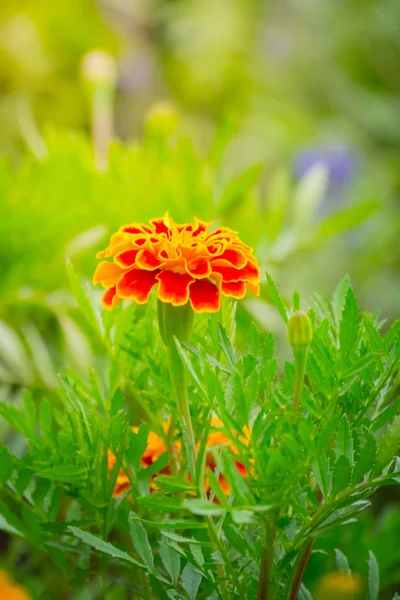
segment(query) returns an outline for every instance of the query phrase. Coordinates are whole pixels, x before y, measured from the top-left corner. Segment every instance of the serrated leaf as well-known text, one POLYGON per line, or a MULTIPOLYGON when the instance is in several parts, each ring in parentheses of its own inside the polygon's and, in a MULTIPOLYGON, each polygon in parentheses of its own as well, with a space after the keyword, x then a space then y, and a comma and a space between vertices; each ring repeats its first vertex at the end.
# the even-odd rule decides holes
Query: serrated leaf
POLYGON ((72 465, 63 465, 65 466, 50 467, 42 470, 36 473, 37 476, 43 478, 62 482, 67 483, 76 483, 86 478, 88 473, 87 467, 72 465))
POLYGON ((339 284, 334 291, 332 300, 331 304, 337 331, 339 331, 341 319, 347 293, 350 287, 350 279, 348 275, 346 275, 339 284))
POLYGON ((381 470, 395 457, 400 445, 400 414, 394 418, 394 420, 388 426, 384 435, 383 436, 379 445, 376 467, 374 471, 378 472, 381 470))
POLYGON ((182 586, 189 596, 190 600, 195 600, 201 583, 202 575, 191 563, 187 563, 182 573, 181 580, 182 586))
POLYGON ((282 298, 281 298, 277 287, 270 274, 266 271, 266 276, 269 292, 273 301, 278 311, 281 315, 285 323, 288 323, 288 318, 287 311, 283 302, 282 298))
POLYGON ((372 433, 368 432, 366 436, 365 442, 360 452, 360 454, 354 468, 354 481, 357 482, 358 481, 375 466, 377 447, 375 438, 372 433))
POLYGON ((151 547, 148 538, 147 533, 142 523, 134 512, 130 512, 128 520, 132 542, 138 554, 145 563, 150 571, 154 572, 154 561, 151 547))
POLYGON ((69 526, 68 528, 74 536, 78 538, 86 544, 92 547, 96 550, 103 553, 111 556, 131 563, 142 568, 144 567, 137 561, 130 556, 125 552, 120 550, 109 542, 106 542, 95 536, 79 528, 69 526))
POLYGON ((333 494, 335 495, 346 488, 350 482, 351 478, 351 468, 350 463, 347 456, 341 455, 337 460, 334 467, 333 472, 333 494))
POLYGON ((359 331, 360 315, 356 299, 352 288, 349 288, 347 292, 344 306, 340 322, 340 329, 339 334, 341 358, 341 368, 343 372, 349 365, 349 360, 357 344, 359 331))
POLYGON ((160 554, 161 559, 164 566, 171 579, 172 584, 176 587, 180 571, 180 556, 171 546, 164 543, 165 542, 160 542, 159 546, 160 554))
POLYGON ((231 368, 233 370, 237 361, 234 350, 232 346, 231 342, 224 328, 221 323, 218 323, 218 337, 220 346, 225 356, 226 357, 231 368))
POLYGON ((335 450, 335 454, 337 459, 342 455, 347 457, 351 466, 354 464, 354 457, 353 438, 351 430, 349 421, 346 413, 340 420, 337 428, 335 450))
POLYGON ((371 550, 369 553, 368 568, 368 600, 378 600, 379 596, 379 569, 377 561, 374 554, 371 550))

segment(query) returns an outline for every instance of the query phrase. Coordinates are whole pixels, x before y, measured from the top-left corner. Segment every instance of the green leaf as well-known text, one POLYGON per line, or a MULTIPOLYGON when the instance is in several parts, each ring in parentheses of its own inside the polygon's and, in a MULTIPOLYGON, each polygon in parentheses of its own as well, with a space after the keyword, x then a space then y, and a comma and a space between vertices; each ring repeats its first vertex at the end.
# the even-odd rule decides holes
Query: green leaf
POLYGON ((159 545, 160 555, 161 559, 164 566, 171 579, 172 584, 176 587, 180 571, 180 555, 172 548, 168 545, 161 541, 159 545))
POLYGON ((374 467, 376 459, 377 449, 376 441, 374 436, 371 432, 367 432, 365 442, 360 452, 360 454, 354 468, 354 481, 357 482, 367 473, 374 467))
POLYGON ((130 512, 128 520, 130 528, 130 533, 133 544, 138 554, 145 563, 150 571, 154 572, 154 561, 151 547, 148 538, 147 533, 142 523, 134 512, 130 512))
POLYGON ((95 536, 85 531, 75 527, 69 526, 68 528, 73 534, 73 535, 81 540, 86 544, 92 547, 96 550, 103 553, 111 556, 114 558, 120 559, 131 563, 142 568, 145 567, 135 560, 125 552, 120 550, 116 547, 110 543, 106 542, 95 536))
POLYGON ((195 600, 201 583, 202 575, 191 563, 187 563, 182 573, 181 580, 182 586, 189 596, 190 600, 195 600))
POLYGON ((140 505, 145 507, 152 511, 158 511, 163 513, 168 512, 177 512, 181 510, 182 506, 181 502, 178 498, 170 497, 160 494, 153 493, 148 495, 139 497, 138 496, 137 501, 140 505))
POLYGON ((328 458, 322 453, 320 452, 316 454, 316 459, 312 466, 316 480, 324 498, 324 499, 328 497, 330 485, 330 462, 328 458))
POLYGON ((225 509, 215 503, 204 500, 198 499, 187 499, 182 503, 182 507, 187 509, 194 514, 198 515, 207 516, 217 516, 222 515, 225 511, 225 509))
POLYGON ((192 483, 189 482, 180 478, 167 475, 161 475, 157 477, 157 486, 167 491, 174 492, 183 492, 196 490, 192 483))
POLYGON ((273 301, 273 302, 281 315, 285 323, 289 322, 288 321, 287 311, 283 302, 281 298, 277 287, 270 274, 266 271, 266 275, 269 292, 273 301))
POLYGON ((331 304, 335 322, 337 331, 339 331, 342 314, 347 294, 350 287, 350 279, 348 275, 346 275, 339 284, 336 288, 333 294, 332 302, 331 304))
POLYGON ((400 414, 394 418, 394 420, 388 426, 385 433, 382 438, 379 446, 375 472, 381 471, 396 455, 400 445, 400 414))
POLYGON ((344 306, 340 323, 340 330, 339 334, 340 340, 341 362, 341 367, 342 371, 349 367, 349 360, 358 342, 358 336, 360 319, 360 315, 356 299, 352 288, 349 288, 347 292, 344 306))
POLYGON ((351 468, 350 463, 347 457, 341 454, 337 460, 334 467, 333 472, 333 494, 335 495, 346 488, 350 482, 351 478, 351 468))
POLYGON ((315 228, 314 235, 315 242, 320 242, 331 236, 336 235, 347 230, 358 226, 370 217, 380 206, 380 202, 376 201, 365 201, 342 211, 337 212, 323 221, 315 228))
POLYGON ((218 335, 220 346, 226 357, 230 366, 233 370, 237 361, 234 350, 231 343, 229 338, 224 328, 221 323, 218 323, 218 335))
POLYGON ((336 561, 336 568, 338 571, 342 571, 348 574, 352 573, 351 572, 348 561, 347 557, 338 549, 335 549, 336 561))
POLYGON ((65 466, 50 467, 42 470, 36 473, 37 476, 43 478, 62 482, 67 483, 76 483, 86 478, 88 474, 88 471, 86 467, 73 465, 63 465, 65 466))
POLYGON ((374 554, 371 550, 369 553, 368 568, 368 600, 378 600, 379 596, 379 569, 377 561, 374 554))
POLYGON ((14 460, 13 456, 5 446, 0 445, 0 485, 4 484, 10 477, 13 471, 14 467, 14 460))
POLYGON ((347 457, 351 466, 354 464, 354 456, 353 439, 349 421, 347 416, 345 413, 339 422, 337 430, 336 437, 335 454, 337 459, 343 455, 347 457))

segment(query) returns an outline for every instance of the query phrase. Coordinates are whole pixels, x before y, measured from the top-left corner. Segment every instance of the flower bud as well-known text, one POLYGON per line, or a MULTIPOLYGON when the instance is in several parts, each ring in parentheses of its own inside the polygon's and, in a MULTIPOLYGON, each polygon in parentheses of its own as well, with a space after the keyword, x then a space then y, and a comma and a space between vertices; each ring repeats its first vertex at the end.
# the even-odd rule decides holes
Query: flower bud
POLYGON ((292 347, 297 346, 309 346, 311 343, 313 334, 312 329, 312 324, 307 314, 303 310, 298 310, 289 318, 288 325, 288 336, 289 342, 292 347))
POLYGON ((162 101, 151 106, 145 118, 145 126, 147 132, 158 135, 167 136, 175 132, 178 124, 178 115, 176 110, 172 104, 166 101, 162 101))
POLYGON ((84 56, 81 67, 83 77, 88 84, 97 87, 113 87, 115 84, 117 76, 117 70, 115 61, 112 55, 105 51, 99 50, 93 50, 84 56))

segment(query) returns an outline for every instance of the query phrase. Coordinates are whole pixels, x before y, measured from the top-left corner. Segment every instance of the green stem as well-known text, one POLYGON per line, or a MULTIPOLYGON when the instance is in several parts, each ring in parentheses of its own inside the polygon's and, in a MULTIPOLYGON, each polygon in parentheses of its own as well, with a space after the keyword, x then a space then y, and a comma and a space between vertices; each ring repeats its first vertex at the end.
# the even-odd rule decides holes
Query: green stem
POLYGON ((300 404, 301 397, 304 381, 309 346, 304 345, 294 348, 295 368, 295 384, 294 395, 291 409, 292 413, 296 413, 300 404))
POLYGON ((257 600, 271 600, 271 585, 272 571, 274 548, 276 529, 269 521, 265 525, 265 530, 262 555, 260 570, 260 574, 257 598, 257 600))
POLYGON ((179 417, 183 435, 189 470, 192 481, 196 481, 195 473, 197 453, 189 405, 187 390, 187 372, 174 343, 167 344, 167 357, 170 376, 172 385, 176 400, 179 417))

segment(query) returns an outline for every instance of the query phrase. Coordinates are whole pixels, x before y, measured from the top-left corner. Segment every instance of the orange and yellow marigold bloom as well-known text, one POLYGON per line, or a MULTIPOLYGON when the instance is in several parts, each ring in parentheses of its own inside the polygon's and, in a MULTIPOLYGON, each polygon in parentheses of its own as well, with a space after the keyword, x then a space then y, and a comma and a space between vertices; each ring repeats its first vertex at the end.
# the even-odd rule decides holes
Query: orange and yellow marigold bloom
POLYGON ((11 580, 7 573, 4 571, 0 570, 0 600, 30 600, 30 596, 26 590, 23 587, 11 580))
POLYGON ((185 305, 188 301, 195 312, 214 312, 219 310, 221 294, 238 299, 243 298, 248 290, 259 295, 260 270, 252 249, 241 241, 236 232, 226 227, 220 227, 213 231, 209 231, 212 224, 195 219, 193 224, 177 224, 167 214, 162 218, 150 220, 150 225, 134 223, 120 227, 119 231, 112 235, 109 246, 103 251, 98 253, 97 257, 106 259, 99 264, 94 275, 93 284, 101 283, 106 290, 103 296, 103 306, 110 310, 123 299, 132 300, 140 304, 147 303, 151 289, 157 286, 157 296, 160 301, 177 306, 185 305))
MULTIPOLYGON (((147 467, 151 465, 163 454, 167 451, 167 447, 159 435, 152 431, 149 431, 148 435, 146 448, 141 458, 141 462, 144 467, 147 467)), ((129 478, 125 470, 121 468, 118 474, 113 494, 115 496, 121 496, 129 489, 130 485, 129 478)), ((116 462, 116 457, 110 449, 108 452, 108 466, 109 470, 113 469, 116 462)), ((158 474, 169 474, 170 470, 169 465, 158 474)), ((164 431, 167 433, 169 426, 169 422, 164 422, 163 427, 164 431)), ((133 426, 133 431, 137 432, 138 428, 133 426)))
MULTIPOLYGON (((218 418, 212 418, 211 423, 211 431, 207 437, 206 446, 205 471, 205 486, 207 494, 210 490, 210 486, 207 477, 207 472, 211 471, 215 472, 217 468, 214 452, 220 450, 224 447, 228 447, 232 453, 238 457, 235 461, 236 468, 242 476, 247 477, 248 471, 245 465, 240 459, 240 453, 237 447, 226 435, 223 431, 223 424, 218 418)), ((149 430, 146 448, 141 458, 141 463, 145 468, 151 465, 163 454, 167 451, 167 447, 159 435, 149 430)), ((125 470, 121 468, 118 474, 113 494, 115 496, 122 496, 130 487, 130 483, 129 478, 125 470)), ((224 475, 221 472, 218 476, 218 481, 222 490, 226 495, 230 495, 231 489, 224 475)), ((246 447, 249 443, 251 432, 248 428, 243 428, 243 434, 234 436, 246 447)), ((172 449, 179 464, 180 463, 182 447, 180 441, 173 442, 172 449)), ((169 475, 171 471, 169 464, 162 470, 153 476, 153 480, 151 484, 151 490, 157 489, 156 479, 157 475, 164 474, 169 475)), ((111 472, 116 462, 116 458, 112 451, 108 450, 108 467, 111 472)), ((169 420, 163 423, 163 429, 167 434, 170 424, 169 420)), ((133 431, 137 431, 137 427, 133 427, 133 431)))

